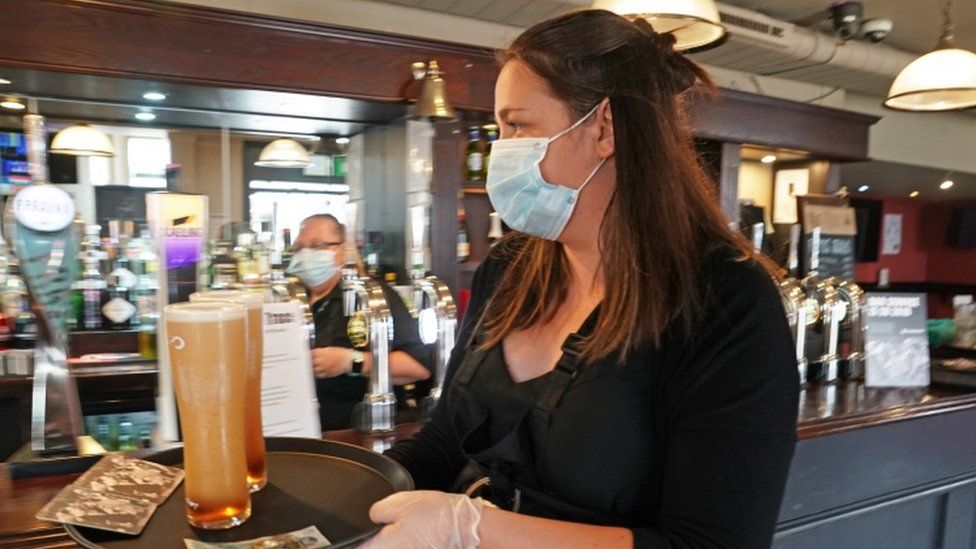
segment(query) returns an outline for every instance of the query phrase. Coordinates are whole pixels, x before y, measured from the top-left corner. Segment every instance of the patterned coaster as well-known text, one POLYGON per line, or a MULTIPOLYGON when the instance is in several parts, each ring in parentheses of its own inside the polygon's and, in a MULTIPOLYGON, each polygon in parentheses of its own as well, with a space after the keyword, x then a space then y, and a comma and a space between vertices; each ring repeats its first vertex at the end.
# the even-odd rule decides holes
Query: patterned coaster
POLYGON ((129 457, 122 454, 110 454, 102 459, 74 482, 66 487, 35 515, 40 519, 134 535, 140 534, 158 506, 170 496, 183 479, 183 470, 129 457))

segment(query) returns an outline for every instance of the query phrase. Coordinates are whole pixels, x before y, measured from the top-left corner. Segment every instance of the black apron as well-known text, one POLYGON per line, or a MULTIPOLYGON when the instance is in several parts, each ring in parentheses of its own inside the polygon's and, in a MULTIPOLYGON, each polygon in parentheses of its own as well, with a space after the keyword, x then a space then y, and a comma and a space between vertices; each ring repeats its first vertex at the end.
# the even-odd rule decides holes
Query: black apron
MULTIPOLYGON (((599 525, 626 526, 626 519, 589 510, 555 497, 544 488, 554 484, 548 474, 545 465, 548 461, 546 437, 553 412, 579 373, 583 363, 580 350, 583 337, 575 333, 568 337, 562 348, 562 354, 554 370, 547 374, 533 404, 515 423, 513 428, 499 440, 493 442, 487 434, 488 408, 469 386, 477 371, 491 353, 501 353, 499 346, 486 350, 476 350, 479 345, 473 341, 467 345, 468 351, 452 380, 447 403, 463 452, 480 475, 487 478, 488 489, 485 497, 501 508, 534 516, 599 525)), ((584 323, 581 333, 591 324, 591 319, 584 323)))

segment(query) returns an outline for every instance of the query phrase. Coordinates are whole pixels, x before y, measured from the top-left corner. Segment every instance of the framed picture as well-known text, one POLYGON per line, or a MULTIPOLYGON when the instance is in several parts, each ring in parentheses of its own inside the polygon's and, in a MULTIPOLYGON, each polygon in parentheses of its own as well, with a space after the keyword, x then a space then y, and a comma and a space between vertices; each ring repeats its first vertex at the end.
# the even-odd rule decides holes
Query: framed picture
POLYGON ((773 224, 793 224, 798 222, 797 202, 795 197, 806 195, 809 190, 809 169, 784 169, 776 172, 774 182, 773 224))

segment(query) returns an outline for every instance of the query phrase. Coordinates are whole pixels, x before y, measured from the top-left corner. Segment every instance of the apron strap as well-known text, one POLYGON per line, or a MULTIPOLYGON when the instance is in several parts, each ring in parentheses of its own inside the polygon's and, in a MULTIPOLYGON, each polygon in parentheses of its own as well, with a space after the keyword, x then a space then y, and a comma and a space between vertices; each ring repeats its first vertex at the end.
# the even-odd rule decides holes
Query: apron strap
POLYGON ((452 381, 463 386, 468 386, 473 378, 478 369, 484 361, 490 350, 482 350, 472 351, 477 345, 468 346, 468 352, 473 354, 470 354, 463 359, 452 381))
MULTIPOLYGON (((533 415, 541 414, 547 416, 554 410, 570 385, 578 374, 583 362, 581 351, 581 343, 584 337, 574 333, 569 335, 562 349, 563 353, 550 377, 537 398, 533 408, 533 415)), ((545 423, 548 424, 548 416, 545 423)))

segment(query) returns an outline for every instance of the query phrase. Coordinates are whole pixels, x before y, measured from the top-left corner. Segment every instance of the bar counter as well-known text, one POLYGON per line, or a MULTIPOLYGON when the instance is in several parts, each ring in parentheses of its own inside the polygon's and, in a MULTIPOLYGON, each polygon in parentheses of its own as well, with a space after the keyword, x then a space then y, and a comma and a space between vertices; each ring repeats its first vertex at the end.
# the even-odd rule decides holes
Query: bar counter
MULTIPOLYGON (((941 385, 920 389, 868 389, 859 384, 846 383, 802 391, 797 445, 774 547, 973 547, 976 509, 976 393, 941 385)), ((35 519, 34 514, 79 472, 12 478, 12 473, 23 474, 8 464, 0 464, 0 547, 76 547, 60 526, 35 519)), ((369 438, 349 430, 324 432, 324 438, 381 451, 420 428, 418 423, 400 424, 392 434, 369 438)), ((94 458, 75 458, 92 463, 94 458)))

